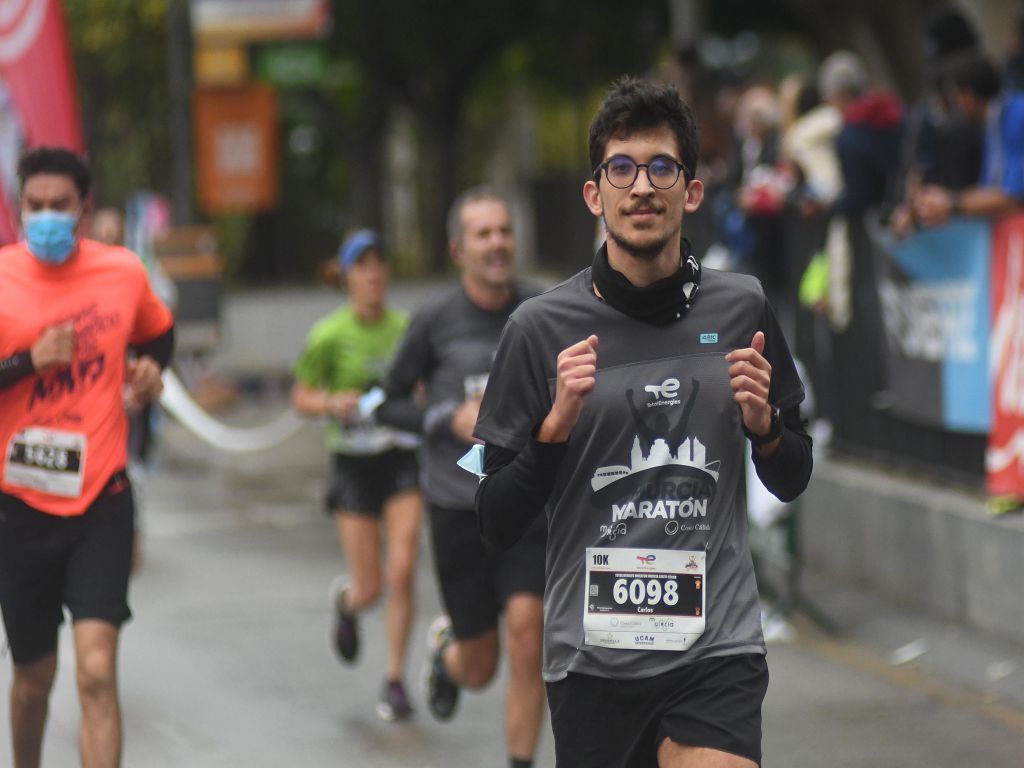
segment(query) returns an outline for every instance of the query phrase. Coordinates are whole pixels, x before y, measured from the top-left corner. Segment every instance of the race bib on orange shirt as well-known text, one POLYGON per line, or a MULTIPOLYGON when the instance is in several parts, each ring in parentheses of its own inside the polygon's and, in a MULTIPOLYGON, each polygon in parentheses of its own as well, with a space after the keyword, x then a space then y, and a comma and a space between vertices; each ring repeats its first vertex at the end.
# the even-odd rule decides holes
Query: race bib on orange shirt
POLYGON ((123 406, 124 362, 129 345, 146 342, 165 332, 173 323, 170 313, 154 294, 139 258, 126 249, 104 246, 88 239, 80 241, 77 255, 59 269, 44 268, 21 242, 0 250, 0 355, 30 347, 46 326, 71 322, 76 333, 74 358, 68 367, 20 381, 0 394, 0 458, 3 472, 0 487, 39 511, 62 516, 81 515, 98 496, 111 476, 126 465, 127 421, 123 406))
POLYGON ((12 436, 5 453, 4 478, 8 485, 35 490, 67 498, 78 498, 82 493, 87 440, 83 434, 39 428, 28 428, 12 436))

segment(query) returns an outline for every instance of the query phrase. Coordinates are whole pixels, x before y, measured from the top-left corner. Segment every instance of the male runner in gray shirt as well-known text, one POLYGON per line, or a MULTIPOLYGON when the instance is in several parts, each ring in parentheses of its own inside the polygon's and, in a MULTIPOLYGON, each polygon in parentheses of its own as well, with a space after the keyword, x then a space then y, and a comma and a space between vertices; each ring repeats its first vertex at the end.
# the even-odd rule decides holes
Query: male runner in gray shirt
POLYGON ((747 768, 761 764, 761 707, 768 681, 756 583, 747 539, 743 452, 750 441, 758 474, 769 489, 787 501, 803 491, 811 471, 810 442, 798 417, 803 388, 772 310, 756 278, 702 269, 680 232, 684 215, 699 208, 704 186, 692 176, 699 152, 693 116, 673 89, 626 78, 612 88, 590 126, 592 177, 583 187, 590 212, 603 218, 608 238, 591 267, 519 307, 504 331, 474 434, 487 443, 477 505, 483 537, 498 546, 513 543, 543 505, 548 526, 544 667, 560 766, 747 768))
POLYGON ((545 528, 540 519, 515 547, 500 553, 487 548, 480 537, 473 508, 478 478, 458 467, 456 462, 475 441, 471 434, 499 338, 509 315, 523 299, 536 293, 513 280, 514 241, 508 201, 491 191, 471 188, 454 202, 447 222, 452 257, 461 270, 460 283, 415 313, 394 360, 385 385, 387 399, 376 412, 378 420, 399 428, 423 433, 421 486, 426 499, 436 568, 447 616, 435 622, 430 634, 433 652, 427 677, 427 702, 435 716, 444 721, 453 715, 460 687, 481 688, 491 682, 497 668, 499 645, 497 627, 500 610, 505 609, 509 673, 506 701, 506 741, 512 768, 530 767, 537 742, 544 701, 544 688, 540 673, 545 528), (425 386, 425 410, 416 400, 417 386, 425 386))

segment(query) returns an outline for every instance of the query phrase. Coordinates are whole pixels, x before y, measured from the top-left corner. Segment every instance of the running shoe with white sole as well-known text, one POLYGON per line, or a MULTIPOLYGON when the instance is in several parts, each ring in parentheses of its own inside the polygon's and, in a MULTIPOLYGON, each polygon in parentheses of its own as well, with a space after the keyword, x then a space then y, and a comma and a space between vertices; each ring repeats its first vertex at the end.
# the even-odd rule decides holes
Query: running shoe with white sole
POLYGON ((335 650, 339 657, 347 663, 352 663, 356 660, 359 650, 359 641, 358 622, 356 614, 348 609, 346 605, 346 593, 348 589, 348 584, 344 577, 339 576, 333 581, 329 592, 333 619, 333 628, 332 637, 335 650))
POLYGON ((459 695, 459 688, 444 668, 443 655, 444 650, 454 639, 450 621, 447 616, 442 615, 434 619, 429 628, 427 638, 429 654, 423 677, 424 696, 430 710, 436 719, 443 721, 450 720, 456 711, 459 695))
POLYGON ((385 679, 382 685, 380 696, 376 708, 377 713, 383 720, 391 722, 410 719, 413 713, 413 709, 402 681, 392 681, 385 679))

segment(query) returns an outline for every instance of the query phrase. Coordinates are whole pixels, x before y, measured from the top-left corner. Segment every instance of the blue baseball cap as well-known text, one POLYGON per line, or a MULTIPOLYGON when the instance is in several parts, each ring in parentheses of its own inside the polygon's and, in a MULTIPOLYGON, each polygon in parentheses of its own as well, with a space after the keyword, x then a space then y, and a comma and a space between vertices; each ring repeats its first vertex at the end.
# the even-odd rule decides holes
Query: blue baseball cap
POLYGON ((339 263, 342 273, 346 272, 358 259, 365 251, 373 249, 378 251, 383 257, 383 252, 381 240, 377 233, 369 229, 362 229, 354 232, 343 241, 338 254, 339 263))

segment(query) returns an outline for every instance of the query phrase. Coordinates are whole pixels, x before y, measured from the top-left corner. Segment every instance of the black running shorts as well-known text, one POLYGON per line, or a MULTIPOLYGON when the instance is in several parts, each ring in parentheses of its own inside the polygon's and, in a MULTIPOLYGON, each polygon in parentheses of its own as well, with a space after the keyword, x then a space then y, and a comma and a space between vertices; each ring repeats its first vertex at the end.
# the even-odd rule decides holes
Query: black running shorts
POLYGON ((475 511, 471 509, 453 510, 430 504, 428 508, 435 567, 445 608, 451 620, 455 637, 461 639, 473 638, 497 626, 499 616, 510 596, 517 593, 526 593, 542 597, 544 589, 546 518, 541 514, 517 545, 503 552, 493 552, 486 547, 478 531, 475 511))
POLYGON ((584 766, 588 768, 651 768, 657 765, 657 748, 666 737, 682 745, 711 748, 744 757, 761 765, 761 707, 767 691, 769 675, 765 657, 758 653, 701 659, 668 673, 649 678, 618 680, 571 673, 564 679, 547 685, 558 767, 584 766))
POLYGON ((415 450, 392 449, 384 453, 365 456, 332 454, 331 470, 325 502, 327 512, 331 514, 340 512, 351 513, 380 519, 386 501, 394 495, 418 488, 418 466, 415 450))
POLYGON ((99 619, 119 627, 132 616, 127 602, 134 530, 134 507, 132 494, 126 475, 121 471, 82 516, 62 517, 40 512, 13 496, 0 493, 0 607, 14 663, 18 665, 30 663, 56 651, 58 629, 63 621, 63 606, 67 607, 73 619, 99 619))

